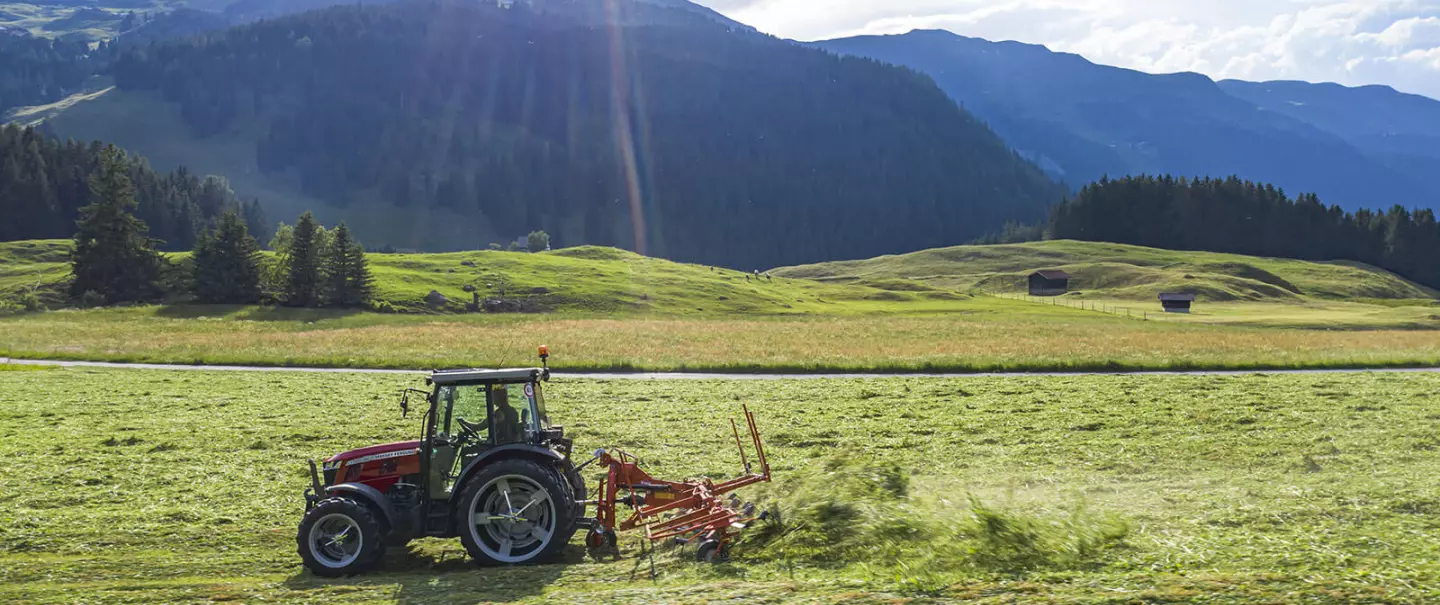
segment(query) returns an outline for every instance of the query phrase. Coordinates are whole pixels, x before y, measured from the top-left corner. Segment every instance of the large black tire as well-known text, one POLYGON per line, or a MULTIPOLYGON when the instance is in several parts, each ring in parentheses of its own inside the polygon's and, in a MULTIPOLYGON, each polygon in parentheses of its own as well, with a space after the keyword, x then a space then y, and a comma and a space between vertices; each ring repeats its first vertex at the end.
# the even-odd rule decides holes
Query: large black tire
POLYGON ((338 577, 363 572, 380 559, 385 549, 385 538, 381 523, 367 506, 351 499, 338 497, 324 500, 306 512, 298 528, 297 539, 298 552, 306 568, 316 575, 326 577, 338 577))
POLYGON ((488 465, 468 481, 457 504, 455 526, 468 553, 481 565, 522 565, 546 562, 554 558, 569 542, 578 526, 573 489, 559 468, 526 459, 505 459, 488 465))
POLYGON ((564 476, 572 491, 571 499, 575 501, 575 516, 577 520, 584 517, 586 506, 583 502, 587 499, 587 486, 582 476, 575 468, 573 462, 566 460, 563 471, 564 476))

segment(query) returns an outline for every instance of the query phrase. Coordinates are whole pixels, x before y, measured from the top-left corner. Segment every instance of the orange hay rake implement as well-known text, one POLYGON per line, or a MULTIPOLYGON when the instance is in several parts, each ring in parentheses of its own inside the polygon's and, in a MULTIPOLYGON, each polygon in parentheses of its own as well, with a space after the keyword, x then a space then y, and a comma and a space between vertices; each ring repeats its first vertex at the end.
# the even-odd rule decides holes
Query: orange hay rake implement
POLYGON ((585 502, 596 507, 585 544, 594 557, 618 552, 617 532, 643 529, 647 539, 654 542, 669 540, 679 543, 698 542, 696 560, 714 562, 726 560, 734 533, 766 515, 756 516, 754 504, 742 503, 733 492, 741 488, 771 479, 770 470, 753 414, 744 405, 744 415, 760 472, 753 471, 735 422, 731 420, 732 430, 744 469, 743 476, 720 483, 707 479, 695 479, 679 482, 656 479, 641 468, 637 457, 619 450, 612 452, 601 449, 587 465, 596 461, 607 467, 607 473, 600 481, 595 499, 585 502), (635 510, 622 522, 617 515, 617 504, 626 504, 635 510))

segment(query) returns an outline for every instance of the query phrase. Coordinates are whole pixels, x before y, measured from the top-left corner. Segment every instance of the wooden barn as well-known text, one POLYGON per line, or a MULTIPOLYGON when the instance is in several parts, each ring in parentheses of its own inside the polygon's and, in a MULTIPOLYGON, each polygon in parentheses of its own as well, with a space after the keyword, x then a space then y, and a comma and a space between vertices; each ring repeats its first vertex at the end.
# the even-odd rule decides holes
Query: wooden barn
POLYGON ((1029 294, 1033 296, 1057 296, 1066 294, 1068 290, 1068 283, 1071 277, 1066 272, 1059 270, 1041 270, 1033 273, 1029 276, 1029 294))
POLYGON ((1183 293, 1160 293, 1159 298, 1166 313, 1190 313, 1192 304, 1197 298, 1195 294, 1183 293))

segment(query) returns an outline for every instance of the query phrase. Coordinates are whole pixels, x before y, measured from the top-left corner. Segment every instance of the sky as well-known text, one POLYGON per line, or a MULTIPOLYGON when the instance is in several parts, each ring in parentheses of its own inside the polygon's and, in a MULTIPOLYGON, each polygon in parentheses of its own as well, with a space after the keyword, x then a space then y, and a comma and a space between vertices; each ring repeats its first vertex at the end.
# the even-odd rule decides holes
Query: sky
POLYGON ((1440 99, 1440 0, 781 0, 697 0, 731 18, 777 36, 806 41, 867 34, 895 34, 917 29, 944 29, 965 36, 1043 44, 1054 50, 1078 53, 1094 62, 1158 73, 1193 71, 1214 77, 1256 80, 1290 79, 1351 85, 1380 84, 1440 99))

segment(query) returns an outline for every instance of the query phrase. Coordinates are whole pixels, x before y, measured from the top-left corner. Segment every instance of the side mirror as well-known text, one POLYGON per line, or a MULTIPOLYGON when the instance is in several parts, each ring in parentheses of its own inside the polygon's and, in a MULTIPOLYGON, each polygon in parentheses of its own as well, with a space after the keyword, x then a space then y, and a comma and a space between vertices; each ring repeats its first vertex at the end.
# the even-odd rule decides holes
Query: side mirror
POLYGON ((408 396, 412 392, 421 394, 426 396, 426 400, 428 401, 431 393, 422 390, 411 388, 406 388, 402 393, 402 399, 400 403, 400 406, 402 410, 402 418, 408 417, 409 407, 408 396))

